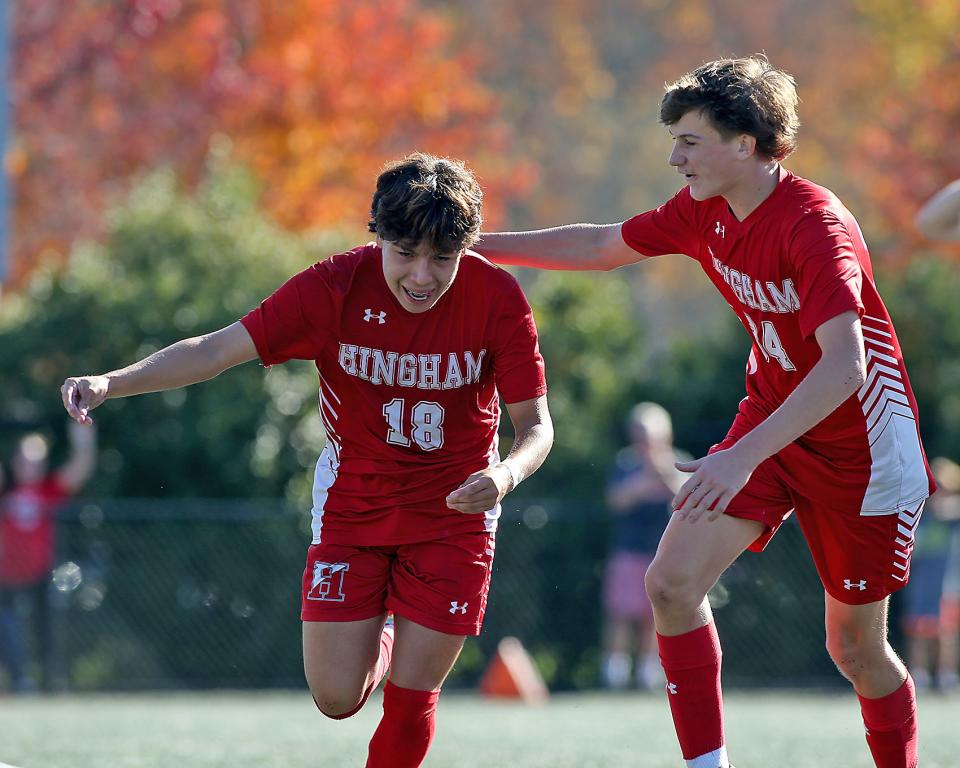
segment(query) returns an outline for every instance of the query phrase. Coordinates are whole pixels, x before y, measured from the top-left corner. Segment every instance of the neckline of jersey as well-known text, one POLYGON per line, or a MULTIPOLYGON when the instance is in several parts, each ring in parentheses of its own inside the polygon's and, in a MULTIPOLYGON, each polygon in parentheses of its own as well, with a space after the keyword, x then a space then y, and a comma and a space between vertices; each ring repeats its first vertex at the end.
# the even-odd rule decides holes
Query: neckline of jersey
POLYGON ((743 220, 738 219, 736 215, 732 210, 728 202, 724 199, 724 208, 734 229, 738 232, 743 232, 753 226, 755 222, 763 218, 771 206, 774 199, 780 196, 787 185, 786 182, 794 175, 781 165, 778 172, 779 176, 777 184, 768 196, 761 201, 743 220))

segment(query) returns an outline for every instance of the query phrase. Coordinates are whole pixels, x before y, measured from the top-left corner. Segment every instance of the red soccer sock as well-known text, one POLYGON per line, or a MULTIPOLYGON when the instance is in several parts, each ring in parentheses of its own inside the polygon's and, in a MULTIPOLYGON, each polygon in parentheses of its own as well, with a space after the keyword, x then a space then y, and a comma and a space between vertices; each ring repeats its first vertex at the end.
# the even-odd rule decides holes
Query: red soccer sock
POLYGON ((866 739, 877 768, 915 768, 918 764, 918 733, 915 691, 913 682, 909 675, 902 686, 889 695, 874 699, 859 697, 863 719, 866 730, 866 739))
POLYGON ((394 639, 394 630, 392 626, 384 627, 380 643, 380 653, 374 671, 374 676, 371 682, 365 690, 357 706, 345 713, 337 715, 325 715, 331 719, 338 720, 346 719, 354 715, 362 709, 372 692, 377 687, 389 670, 391 662, 394 639))
POLYGON ((660 658, 666 675, 668 698, 682 754, 688 765, 717 767, 727 765, 724 744, 720 674, 722 653, 714 622, 705 626, 678 636, 657 635, 660 658))
POLYGON ((422 764, 434 737, 436 709, 440 691, 422 691, 398 687, 388 680, 384 688, 383 705, 384 714, 369 746, 369 753, 366 768, 416 768, 422 764))

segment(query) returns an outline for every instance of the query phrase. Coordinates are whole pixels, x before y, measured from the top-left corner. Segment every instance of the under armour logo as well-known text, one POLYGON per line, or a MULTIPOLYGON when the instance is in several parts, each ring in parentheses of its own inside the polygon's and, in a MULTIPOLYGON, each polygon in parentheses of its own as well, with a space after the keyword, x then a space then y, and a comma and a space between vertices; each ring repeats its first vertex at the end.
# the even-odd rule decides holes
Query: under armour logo
POLYGON ((666 689, 670 695, 677 695, 677 685, 672 683, 666 683, 666 689))
POLYGON ((867 586, 867 580, 862 580, 855 582, 849 579, 844 579, 844 588, 848 590, 856 589, 862 591, 866 590, 867 586))
POLYGON ((449 613, 454 614, 458 612, 458 610, 460 614, 466 614, 468 604, 469 603, 465 602, 461 605, 456 601, 451 601, 450 606, 449 613))
POLYGON ((719 234, 721 238, 725 238, 725 226, 720 224, 719 219, 716 223, 715 234, 719 234))
POLYGON ((381 310, 379 313, 373 313, 371 308, 365 309, 364 321, 369 322, 375 319, 378 321, 378 324, 385 324, 386 312, 381 310))

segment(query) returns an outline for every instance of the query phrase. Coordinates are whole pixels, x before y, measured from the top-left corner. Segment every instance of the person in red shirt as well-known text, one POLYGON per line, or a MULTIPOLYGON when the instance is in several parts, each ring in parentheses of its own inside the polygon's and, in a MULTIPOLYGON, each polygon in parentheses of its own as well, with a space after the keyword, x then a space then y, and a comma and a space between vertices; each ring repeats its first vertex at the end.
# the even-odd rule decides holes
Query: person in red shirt
POLYGON ((795 175, 780 164, 795 148, 799 123, 794 79, 761 57, 710 61, 667 87, 659 113, 675 144, 668 162, 684 177, 684 188, 660 207, 613 225, 578 224, 539 231, 482 235, 478 250, 498 262, 557 269, 611 269, 657 255, 675 253, 695 259, 732 308, 752 340, 744 397, 728 435, 704 457, 677 465, 690 475, 673 500, 674 512, 644 582, 652 603, 669 701, 683 757, 693 768, 727 768, 720 684, 721 649, 706 594, 722 573, 745 549, 762 550, 791 511, 796 511, 825 590, 825 618, 828 652, 858 693, 870 750, 879 768, 911 768, 917 764, 916 706, 913 682, 886 639, 888 595, 907 584, 914 534, 924 502, 934 487, 920 442, 916 407, 894 328, 875 285, 869 254, 855 218, 830 191, 795 175))
POLYGON ((96 432, 71 422, 68 429, 71 450, 67 462, 51 473, 48 467, 49 447, 46 438, 37 433, 28 434, 20 440, 12 458, 10 486, 0 498, 0 660, 6 668, 13 692, 27 692, 36 688, 36 682, 29 669, 28 636, 22 617, 31 615, 36 652, 43 672, 47 643, 47 593, 55 556, 55 515, 67 499, 79 491, 93 473, 96 463, 96 432))
POLYGON ((368 767, 419 767, 432 741, 439 689, 460 653, 466 635, 478 635, 487 601, 501 499, 541 465, 553 442, 543 365, 531 310, 515 278, 468 249, 480 231, 482 193, 476 180, 461 162, 418 153, 387 166, 377 180, 369 225, 377 241, 333 256, 298 273, 242 319, 219 331, 177 343, 128 367, 104 375, 67 378, 61 391, 69 416, 90 424, 89 412, 107 399, 175 388, 206 380, 233 366, 258 357, 266 367, 296 358, 315 361, 319 376, 319 405, 327 440, 316 467, 313 495, 313 536, 301 585, 305 675, 318 709, 336 720, 355 714, 390 668, 383 699, 383 717, 369 745, 368 767), (497 435, 502 397, 516 435, 506 458, 500 460, 497 435), (396 627, 384 626, 389 613, 395 615, 396 627))

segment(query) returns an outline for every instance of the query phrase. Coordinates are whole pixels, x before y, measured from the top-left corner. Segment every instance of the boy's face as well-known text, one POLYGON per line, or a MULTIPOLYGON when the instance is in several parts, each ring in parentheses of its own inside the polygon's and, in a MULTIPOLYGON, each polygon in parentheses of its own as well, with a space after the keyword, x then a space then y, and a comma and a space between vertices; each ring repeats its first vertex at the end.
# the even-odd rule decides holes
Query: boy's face
POLYGON ((431 244, 423 243, 413 244, 377 239, 382 249, 382 265, 384 277, 389 288, 404 308, 413 313, 422 313, 432 309, 454 281, 463 251, 451 253, 437 253, 431 244))
POLYGON ((669 159, 669 164, 675 167, 685 177, 693 198, 699 201, 726 194, 738 184, 746 170, 744 161, 756 157, 749 137, 737 136, 727 140, 714 128, 707 117, 699 111, 690 111, 668 129, 674 140, 674 146, 669 159))

